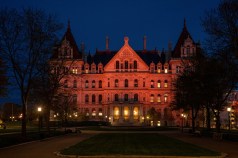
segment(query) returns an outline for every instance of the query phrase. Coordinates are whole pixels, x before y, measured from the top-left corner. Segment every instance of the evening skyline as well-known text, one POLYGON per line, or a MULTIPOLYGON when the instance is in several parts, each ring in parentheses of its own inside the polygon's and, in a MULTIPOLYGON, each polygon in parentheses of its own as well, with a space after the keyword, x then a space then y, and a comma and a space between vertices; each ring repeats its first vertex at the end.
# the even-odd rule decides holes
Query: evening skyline
MULTIPOLYGON (((202 0, 198 1, 184 0, 179 1, 171 0, 164 1, 148 0, 149 1, 141 0, 114 0, 116 1, 107 0, 61 1, 53 0, 49 1, 45 0, 24 0, 20 1, 16 0, 0 0, 1 4, 1 8, 16 8, 20 9, 30 7, 45 10, 47 13, 54 14, 58 17, 58 21, 65 25, 58 36, 61 38, 66 30, 68 21, 70 19, 71 29, 79 48, 82 42, 85 44, 86 52, 94 53, 96 49, 103 50, 105 49, 105 40, 107 35, 110 38, 109 49, 114 50, 119 50, 123 44, 123 40, 124 36, 128 36, 130 40, 129 43, 135 50, 143 49, 143 36, 147 36, 147 49, 159 49, 157 50, 167 49, 169 40, 170 42, 171 40, 173 48, 174 47, 182 30, 184 19, 186 19, 187 27, 195 42, 201 41, 202 44, 205 39, 205 34, 203 31, 201 24, 201 20, 206 10, 217 7, 219 0, 214 0, 208 1, 202 0)), ((15 102, 19 103, 19 97, 12 97, 18 95, 18 93, 15 94, 9 93, 9 97, 2 102, 15 102)))

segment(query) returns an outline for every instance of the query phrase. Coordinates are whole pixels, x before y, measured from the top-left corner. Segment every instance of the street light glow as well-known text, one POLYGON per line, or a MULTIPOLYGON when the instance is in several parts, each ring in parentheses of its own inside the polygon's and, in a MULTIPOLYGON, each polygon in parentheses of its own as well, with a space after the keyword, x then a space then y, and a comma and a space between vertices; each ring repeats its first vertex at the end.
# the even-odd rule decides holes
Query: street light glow
POLYGON ((38 107, 37 111, 40 112, 42 111, 42 108, 40 107, 38 107))

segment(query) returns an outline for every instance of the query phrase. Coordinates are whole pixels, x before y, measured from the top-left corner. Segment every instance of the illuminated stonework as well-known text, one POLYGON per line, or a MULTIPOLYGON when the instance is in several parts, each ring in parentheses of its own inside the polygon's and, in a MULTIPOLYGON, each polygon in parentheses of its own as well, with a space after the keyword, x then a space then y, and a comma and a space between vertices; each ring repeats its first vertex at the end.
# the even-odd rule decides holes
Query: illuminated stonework
POLYGON ((174 49, 174 50, 163 51, 161 52, 157 50, 146 50, 146 38, 144 38, 144 49, 140 51, 135 51, 129 44, 129 37, 124 37, 124 44, 119 51, 111 51, 107 42, 106 45, 106 51, 101 51, 97 50, 94 55, 88 55, 84 57, 84 50, 79 51, 70 29, 68 28, 60 45, 53 56, 51 61, 56 74, 58 69, 56 63, 59 58, 63 59, 65 55, 68 64, 64 65, 71 72, 60 81, 68 84, 64 88, 64 92, 69 92, 74 95, 78 110, 78 114, 85 115, 91 120, 100 120, 109 121, 114 125, 122 125, 126 124, 131 125, 151 124, 151 119, 147 114, 148 110, 154 107, 159 114, 155 125, 171 125, 175 126, 180 124, 180 116, 176 111, 172 111, 169 109, 169 105, 173 98, 172 87, 172 81, 175 79, 181 68, 181 57, 189 56, 191 53, 195 53, 197 50, 197 44, 195 44, 185 26, 184 26, 183 30, 174 49))

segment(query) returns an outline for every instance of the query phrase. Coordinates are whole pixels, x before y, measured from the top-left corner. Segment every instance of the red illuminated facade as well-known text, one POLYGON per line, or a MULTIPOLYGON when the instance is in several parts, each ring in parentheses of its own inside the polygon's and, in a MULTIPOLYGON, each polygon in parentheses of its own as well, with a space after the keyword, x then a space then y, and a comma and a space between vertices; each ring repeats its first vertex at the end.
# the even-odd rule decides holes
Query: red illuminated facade
POLYGON ((173 97, 172 88, 172 84, 173 80, 177 75, 181 69, 181 58, 191 56, 196 53, 199 45, 194 42, 184 22, 184 26, 176 45, 173 50, 170 44, 167 51, 149 50, 146 49, 146 37, 144 37, 144 49, 138 51, 130 46, 130 42, 128 37, 124 37, 124 43, 119 51, 110 51, 108 37, 106 40, 106 50, 102 51, 96 50, 95 55, 84 56, 83 49, 79 50, 72 34, 69 25, 65 34, 55 52, 51 60, 54 70, 57 71, 57 61, 61 60, 65 60, 64 68, 71 72, 60 81, 64 84, 64 91, 70 91, 78 108, 78 113, 87 117, 91 120, 105 120, 109 121, 114 125, 127 124, 136 125, 140 125, 151 121, 147 114, 149 109, 154 107, 159 114, 156 123, 160 125, 171 125, 175 126, 180 124, 180 113, 170 110, 169 105, 173 97))

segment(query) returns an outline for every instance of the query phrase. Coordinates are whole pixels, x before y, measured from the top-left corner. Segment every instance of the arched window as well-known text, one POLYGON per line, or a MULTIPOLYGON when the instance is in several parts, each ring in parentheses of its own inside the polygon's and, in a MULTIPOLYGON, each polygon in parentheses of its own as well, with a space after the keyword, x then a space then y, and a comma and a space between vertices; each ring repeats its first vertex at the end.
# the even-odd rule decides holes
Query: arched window
POLYGON ((125 94, 124 97, 124 101, 128 101, 128 94, 125 94))
POLYGON ((77 80, 74 80, 73 83, 73 88, 77 88, 77 80))
POLYGON ((99 88, 102 88, 102 82, 103 81, 99 80, 99 88))
POLYGON ((95 88, 95 80, 93 80, 92 83, 92 88, 95 88))
POLYGON ((154 80, 151 80, 151 88, 154 88, 154 80))
POLYGON ((165 94, 164 97, 164 101, 165 103, 168 102, 168 94, 165 94))
POLYGON ((85 88, 88 88, 89 83, 87 79, 85 82, 85 88))
POLYGON ((89 103, 89 95, 87 93, 85 96, 85 103, 89 103))
POLYGON ((125 61, 125 69, 128 70, 128 61, 125 61))
POLYGON ((150 102, 154 102, 154 94, 151 94, 150 97, 150 102))
POLYGON ((94 93, 92 96, 92 103, 95 103, 96 98, 94 93))
POLYGON ((161 88, 161 81, 159 79, 157 82, 157 87, 160 88, 161 88))
POLYGON ((137 69, 137 62, 138 61, 134 60, 134 69, 137 69))
POLYGON ((117 94, 116 93, 114 97, 115 101, 119 101, 119 95, 117 94))
POLYGON ((125 87, 128 87, 128 79, 125 79, 125 87))
POLYGON ((138 101, 138 94, 134 94, 134 101, 138 101))
POLYGON ((115 87, 119 87, 118 79, 115 79, 115 87))
POLYGON ((168 86, 168 81, 166 79, 164 82, 164 87, 167 88, 168 86))
POLYGON ((138 80, 136 78, 134 81, 134 87, 138 87, 138 80))
POLYGON ((102 95, 100 93, 99 98, 99 103, 102 103, 102 95))
POLYGON ((68 80, 64 80, 64 88, 68 88, 68 80))
POLYGON ((116 61, 116 70, 119 70, 119 61, 116 61))
POLYGON ((160 103, 161 101, 161 95, 159 93, 157 96, 157 102, 160 103))

